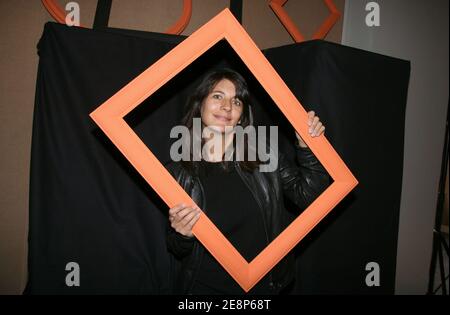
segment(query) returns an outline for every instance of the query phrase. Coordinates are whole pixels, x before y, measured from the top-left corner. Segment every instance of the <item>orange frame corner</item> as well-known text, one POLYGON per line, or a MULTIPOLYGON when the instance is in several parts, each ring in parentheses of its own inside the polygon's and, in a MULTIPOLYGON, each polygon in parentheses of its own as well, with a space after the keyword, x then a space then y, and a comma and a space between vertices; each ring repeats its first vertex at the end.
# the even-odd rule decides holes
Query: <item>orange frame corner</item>
POLYGON ((319 197, 256 257, 249 264, 224 236, 207 216, 203 213, 193 229, 194 235, 209 251, 236 281, 247 292, 295 246, 357 185, 357 181, 350 171, 324 136, 313 138, 309 136, 307 129, 307 113, 253 41, 228 9, 225 9, 130 82, 90 114, 91 117, 170 208, 180 203, 195 204, 192 200, 154 155, 125 121, 124 117, 176 75, 220 40, 225 38, 240 57, 314 153, 328 172, 334 181, 319 197))
MULTIPOLYGON (((288 0, 270 0, 269 5, 282 24, 294 40, 295 42, 299 43, 305 41, 305 38, 298 28, 287 13, 283 7, 288 0)), ((340 18, 341 14, 334 4, 333 0, 323 0, 328 9, 331 12, 318 29, 317 29, 311 39, 324 39, 327 34, 333 27, 338 20, 340 18)))

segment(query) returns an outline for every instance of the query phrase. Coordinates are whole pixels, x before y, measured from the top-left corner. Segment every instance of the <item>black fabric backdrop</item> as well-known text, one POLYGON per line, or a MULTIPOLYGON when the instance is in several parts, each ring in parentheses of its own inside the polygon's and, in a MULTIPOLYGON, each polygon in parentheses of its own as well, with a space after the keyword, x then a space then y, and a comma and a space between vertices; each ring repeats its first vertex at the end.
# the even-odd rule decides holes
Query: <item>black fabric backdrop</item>
MULTIPOLYGON (((29 252, 29 279, 25 292, 32 294, 56 293, 61 294, 164 294, 172 292, 170 272, 174 263, 165 246, 165 232, 167 207, 87 115, 185 38, 179 36, 115 29, 93 30, 67 27, 56 23, 47 23, 38 46, 40 58, 37 83, 32 145, 30 191, 29 252), (65 283, 68 262, 77 262, 80 267, 80 287, 68 287, 65 283)), ((410 62, 322 41, 311 41, 262 51, 305 107, 316 111, 326 126, 326 136, 360 182, 359 186, 334 209, 295 249, 298 259, 297 281, 288 294, 338 293, 389 294, 394 292, 397 237, 402 175, 404 120, 410 62), (374 261, 381 266, 381 282, 379 287, 366 287, 366 263, 374 261)), ((226 42, 220 42, 193 63, 126 117, 131 126, 162 162, 169 161, 169 132, 182 116, 186 96, 207 70, 224 65, 238 70, 249 80, 257 125, 280 125, 280 148, 292 157, 293 129, 255 79, 226 42)))

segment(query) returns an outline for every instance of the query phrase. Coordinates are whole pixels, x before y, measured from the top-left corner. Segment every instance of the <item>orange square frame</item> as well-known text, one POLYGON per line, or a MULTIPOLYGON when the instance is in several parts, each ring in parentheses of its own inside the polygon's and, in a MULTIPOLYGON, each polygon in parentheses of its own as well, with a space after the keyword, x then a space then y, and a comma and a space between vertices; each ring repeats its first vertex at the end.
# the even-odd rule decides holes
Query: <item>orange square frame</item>
POLYGON ((124 117, 176 75, 220 40, 226 39, 297 131, 302 137, 330 175, 334 181, 328 188, 255 258, 249 264, 203 212, 193 229, 193 233, 242 288, 247 292, 295 246, 357 185, 357 181, 327 140, 323 135, 315 138, 310 137, 307 130, 307 113, 250 37, 228 9, 225 9, 130 82, 90 114, 91 117, 170 208, 180 203, 195 205, 193 201, 125 121, 124 117))

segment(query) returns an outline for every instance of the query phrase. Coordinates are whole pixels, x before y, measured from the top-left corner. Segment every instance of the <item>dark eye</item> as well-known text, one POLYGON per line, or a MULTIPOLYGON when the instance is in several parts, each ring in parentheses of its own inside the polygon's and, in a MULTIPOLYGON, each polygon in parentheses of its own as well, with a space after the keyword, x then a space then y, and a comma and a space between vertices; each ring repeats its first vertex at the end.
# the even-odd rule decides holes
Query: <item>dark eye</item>
POLYGON ((242 102, 238 99, 234 99, 233 102, 234 105, 237 106, 241 106, 242 104, 242 102))
POLYGON ((212 98, 216 99, 220 99, 223 97, 219 94, 213 94, 212 98))

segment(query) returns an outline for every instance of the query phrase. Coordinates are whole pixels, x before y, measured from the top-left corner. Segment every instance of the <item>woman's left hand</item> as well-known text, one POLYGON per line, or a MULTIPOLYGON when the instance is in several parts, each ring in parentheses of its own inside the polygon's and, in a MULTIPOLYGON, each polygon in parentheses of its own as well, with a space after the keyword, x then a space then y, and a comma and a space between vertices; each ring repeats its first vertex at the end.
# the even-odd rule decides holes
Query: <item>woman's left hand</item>
MULTIPOLYGON (((310 111, 309 113, 308 111, 308 124, 309 128, 308 130, 311 137, 317 137, 324 133, 325 129, 318 116, 316 116, 314 111, 310 111)), ((300 146, 304 148, 308 147, 301 137, 297 132, 295 132, 300 146)))

